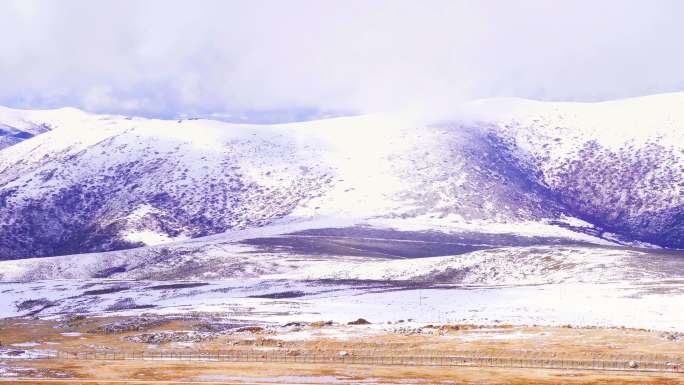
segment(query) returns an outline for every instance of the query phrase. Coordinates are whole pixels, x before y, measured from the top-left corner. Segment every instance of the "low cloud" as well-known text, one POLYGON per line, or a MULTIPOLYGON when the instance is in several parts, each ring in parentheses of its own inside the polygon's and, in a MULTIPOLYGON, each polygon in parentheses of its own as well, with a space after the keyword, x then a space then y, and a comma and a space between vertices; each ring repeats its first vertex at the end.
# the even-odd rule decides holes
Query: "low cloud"
POLYGON ((16 0, 1 3, 0 76, 0 104, 24 108, 74 106, 96 112, 119 113, 169 117, 195 115, 233 116, 256 111, 343 111, 366 112, 394 109, 447 110, 465 100, 487 97, 511 96, 558 100, 603 100, 684 89, 684 50, 680 49, 684 26, 676 17, 684 13, 684 1, 525 1, 488 0, 474 1, 168 1, 47 1, 16 0))

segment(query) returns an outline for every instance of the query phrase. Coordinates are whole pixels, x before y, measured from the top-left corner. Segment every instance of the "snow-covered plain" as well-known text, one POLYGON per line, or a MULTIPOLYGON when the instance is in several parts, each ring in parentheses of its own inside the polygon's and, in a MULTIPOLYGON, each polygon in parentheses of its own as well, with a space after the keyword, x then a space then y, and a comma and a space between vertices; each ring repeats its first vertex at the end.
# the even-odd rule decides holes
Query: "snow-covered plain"
MULTIPOLYGON (((455 255, 418 258, 395 258, 360 256, 306 256, 281 252, 255 252, 252 246, 229 243, 197 252, 180 253, 176 257, 143 263, 139 267, 113 274, 116 278, 91 278, 86 264, 79 266, 75 255, 72 266, 59 262, 55 268, 65 268, 63 275, 81 272, 67 279, 54 279, 59 270, 51 271, 44 267, 41 273, 52 279, 39 278, 38 269, 29 275, 17 275, 23 282, 0 282, 0 317, 26 316, 57 317, 67 314, 111 315, 211 313, 232 319, 278 322, 331 320, 343 323, 362 317, 378 323, 410 319, 425 322, 511 323, 515 324, 623 326, 664 330, 681 330, 684 301, 684 259, 680 253, 655 249, 628 249, 623 247, 588 245, 544 245, 494 248, 455 255), (193 267, 187 275, 179 277, 177 272, 185 272, 184 265, 193 267)), ((41 264, 66 257, 32 259, 41 264)), ((22 261, 5 261, 1 265, 16 265, 22 261)), ((111 252, 123 257, 134 251, 111 252)), ((131 261, 141 262, 140 256, 128 256, 131 261)))
POLYGON ((297 233, 280 234, 276 233, 264 238, 240 238, 235 234, 227 240, 217 236, 203 243, 196 240, 161 246, 109 252, 4 261, 0 261, 0 280, 30 282, 35 280, 107 278, 114 279, 157 280, 163 279, 176 280, 188 279, 215 280, 246 278, 296 280, 369 280, 408 281, 457 284, 537 284, 567 282, 600 282, 625 279, 677 278, 684 277, 684 260, 680 253, 647 249, 633 249, 609 245, 587 244, 581 236, 570 244, 567 238, 532 238, 495 233, 486 238, 484 233, 475 233, 475 239, 435 240, 420 238, 442 233, 391 232, 383 238, 365 237, 358 234, 347 236, 301 235, 297 233), (395 239, 393 234, 412 235, 414 239, 395 239), (433 248, 437 249, 435 256, 421 256, 433 248), (508 247, 507 242, 523 244, 508 247), (410 249, 409 257, 401 253, 410 249))
POLYGON ((461 285, 418 288, 387 284, 307 283, 287 281, 241 280, 237 281, 217 281, 205 286, 159 289, 152 287, 183 282, 99 282, 88 289, 116 285, 129 287, 125 291, 95 295, 83 295, 85 285, 92 285, 94 281, 43 281, 30 284, 0 283, 2 317, 21 315, 14 305, 28 298, 41 298, 56 303, 39 314, 48 318, 75 312, 96 315, 133 315, 142 313, 181 314, 204 312, 229 319, 284 323, 294 321, 314 321, 329 320, 345 323, 362 317, 376 324, 410 319, 421 323, 469 323, 486 324, 507 323, 523 325, 558 325, 626 327, 681 331, 684 324, 684 280, 676 281, 655 280, 638 282, 572 283, 537 285, 461 285), (135 298, 136 308, 110 310, 121 298, 135 298), (272 298, 280 292, 284 298, 272 298))

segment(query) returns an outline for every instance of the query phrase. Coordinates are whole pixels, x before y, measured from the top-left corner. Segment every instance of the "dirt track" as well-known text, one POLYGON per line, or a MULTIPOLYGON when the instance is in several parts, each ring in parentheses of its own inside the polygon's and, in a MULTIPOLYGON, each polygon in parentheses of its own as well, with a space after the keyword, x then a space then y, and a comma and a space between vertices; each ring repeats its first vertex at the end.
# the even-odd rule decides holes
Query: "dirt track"
MULTIPOLYGON (((105 381, 93 379, 64 380, 56 379, 37 379, 33 378, 17 379, 4 379, 0 378, 0 382, 3 382, 11 384, 30 384, 39 383, 62 384, 73 384, 77 383, 94 384, 99 384, 103 385, 108 384, 138 384, 142 385, 149 384, 157 384, 198 385, 208 384, 213 385, 217 384, 226 385, 273 385, 273 382, 243 382, 235 383, 219 382, 195 381, 187 382, 189 381, 150 380, 146 381, 136 380, 117 380, 105 381)), ((284 383, 280 382, 279 385, 311 385, 311 383, 304 384, 296 383, 284 383)))
MULTIPOLYGON (((63 363, 52 362, 52 366, 43 361, 41 365, 38 361, 29 365, 50 369, 68 370, 71 379, 53 379, 44 383, 59 384, 112 384, 116 383, 143 384, 169 383, 178 384, 260 384, 264 383, 291 384, 395 384, 413 385, 440 384, 545 384, 616 384, 684 384, 684 376, 670 374, 601 372, 498 368, 464 368, 349 365, 332 365, 280 363, 204 363, 200 362, 186 363, 125 361, 117 362, 101 362, 87 361, 63 363)), ((4 383, 13 384, 38 383, 37 379, 20 381, 9 379, 4 383)))

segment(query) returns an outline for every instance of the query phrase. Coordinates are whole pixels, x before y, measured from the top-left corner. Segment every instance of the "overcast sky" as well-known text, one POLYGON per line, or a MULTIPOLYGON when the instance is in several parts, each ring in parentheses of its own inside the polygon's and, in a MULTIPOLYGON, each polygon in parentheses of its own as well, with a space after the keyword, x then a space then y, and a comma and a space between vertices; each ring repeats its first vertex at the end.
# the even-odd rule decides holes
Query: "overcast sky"
POLYGON ((0 0, 0 105, 25 108, 73 106, 96 112, 157 116, 210 115, 221 117, 247 111, 348 111, 357 113, 412 108, 443 110, 467 100, 486 97, 513 96, 550 100, 591 101, 684 90, 684 1, 576 0, 516 1, 512 0, 434 1, 287 1, 168 1, 62 1, 0 0))

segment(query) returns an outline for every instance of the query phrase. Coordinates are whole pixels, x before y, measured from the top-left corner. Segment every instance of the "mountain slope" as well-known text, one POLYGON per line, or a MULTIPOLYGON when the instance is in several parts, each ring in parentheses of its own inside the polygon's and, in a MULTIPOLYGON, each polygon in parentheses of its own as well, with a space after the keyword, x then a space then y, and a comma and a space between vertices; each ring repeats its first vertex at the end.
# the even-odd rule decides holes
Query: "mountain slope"
POLYGON ((538 180, 558 196, 561 203, 586 220, 614 233, 625 234, 634 239, 669 247, 684 248, 684 108, 684 92, 602 103, 546 103, 510 100, 481 102, 471 108, 471 113, 478 111, 482 118, 476 120, 487 122, 492 134, 500 138, 533 168, 539 172, 538 180), (495 111, 502 111, 497 117, 495 111))
POLYGON ((0 125, 30 133, 0 151, 0 260, 114 250, 174 241, 282 222, 327 218, 345 221, 383 220, 391 226, 423 222, 428 230, 435 224, 449 231, 470 224, 562 223, 576 231, 626 242, 647 242, 666 247, 684 248, 684 134, 683 93, 604 103, 545 103, 520 100, 488 100, 465 105, 458 118, 447 124, 425 125, 390 116, 373 115, 278 125, 237 125, 205 120, 169 121, 94 115, 71 109, 39 111, 0 110, 0 125))
POLYGON ((241 226, 259 226, 288 213, 291 207, 306 199, 327 181, 326 170, 304 161, 287 138, 266 141, 251 137, 251 129, 216 132, 211 138, 210 126, 202 127, 198 138, 192 124, 175 127, 165 122, 141 122, 100 118, 76 128, 56 129, 4 150, 0 165, 0 176, 3 180, 0 217, 5 225, 0 255, 8 257, 51 255, 126 248, 181 237, 201 236, 241 226))

